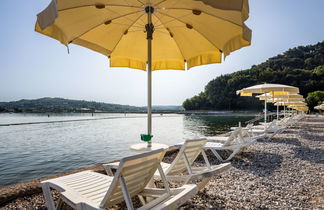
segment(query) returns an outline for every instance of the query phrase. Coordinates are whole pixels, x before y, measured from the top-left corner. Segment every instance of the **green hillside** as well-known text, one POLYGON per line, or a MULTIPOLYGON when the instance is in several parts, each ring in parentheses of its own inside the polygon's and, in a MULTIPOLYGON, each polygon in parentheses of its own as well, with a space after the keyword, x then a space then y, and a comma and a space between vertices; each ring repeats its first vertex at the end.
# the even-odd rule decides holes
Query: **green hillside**
MULTIPOLYGON (((30 100, 23 99, 18 101, 6 102, 0 102, 0 112, 57 112, 55 113, 62 112, 146 112, 147 109, 146 106, 142 107, 135 106, 105 103, 90 101, 78 100, 74 100, 59 98, 54 98, 47 97, 43 98, 30 100)), ((153 106, 152 109, 155 112, 174 112, 183 110, 182 106, 174 106, 171 105, 167 106, 153 106)))
POLYGON ((25 100, 25 99, 17 101, 9 102, 0 102, 0 111, 28 112, 90 112, 99 111, 110 112, 133 111, 143 111, 146 109, 139 107, 124 105, 104 103, 95 102, 91 101, 77 100, 72 100, 60 98, 51 98, 47 97, 43 98, 31 100, 25 100))
MULTIPOLYGON (((252 97, 241 97, 236 95, 236 90, 238 90, 253 85, 265 83, 274 83, 290 85, 299 87, 301 94, 306 98, 308 93, 319 90, 324 90, 324 41, 314 45, 302 46, 297 47, 271 58, 264 62, 258 65, 254 65, 249 69, 235 72, 217 77, 211 81, 205 86, 205 90, 198 95, 188 99, 183 102, 183 107, 187 110, 216 109, 214 110, 225 109, 231 110, 244 109, 260 109, 262 102, 252 97)), ((314 104, 308 104, 312 106, 314 104)))

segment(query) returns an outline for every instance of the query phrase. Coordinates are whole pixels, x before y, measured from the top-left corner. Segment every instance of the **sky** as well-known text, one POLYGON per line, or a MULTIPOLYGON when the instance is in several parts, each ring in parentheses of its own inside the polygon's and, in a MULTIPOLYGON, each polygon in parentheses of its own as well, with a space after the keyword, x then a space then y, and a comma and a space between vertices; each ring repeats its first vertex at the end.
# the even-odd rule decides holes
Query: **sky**
MULTIPOLYGON (((0 102, 24 99, 34 99, 44 97, 57 97, 73 99, 142 106, 146 105, 147 99, 147 72, 124 68, 110 68, 108 58, 90 50, 74 45, 70 45, 70 54, 67 53, 66 47, 55 40, 35 32, 34 27, 37 13, 41 11, 49 4, 50 0, 21 0, 17 1, 7 0, 1 1, 0 23, 1 30, 0 37, 0 102)), ((252 42, 251 46, 243 48, 230 54, 223 63, 195 67, 187 71, 153 71, 152 101, 153 105, 181 105, 184 100, 197 94, 204 90, 205 85, 210 81, 220 75, 234 72, 240 70, 247 69, 289 49, 301 45, 315 44, 324 40, 324 0, 250 0, 250 16, 246 23, 248 27, 252 29, 252 42)))

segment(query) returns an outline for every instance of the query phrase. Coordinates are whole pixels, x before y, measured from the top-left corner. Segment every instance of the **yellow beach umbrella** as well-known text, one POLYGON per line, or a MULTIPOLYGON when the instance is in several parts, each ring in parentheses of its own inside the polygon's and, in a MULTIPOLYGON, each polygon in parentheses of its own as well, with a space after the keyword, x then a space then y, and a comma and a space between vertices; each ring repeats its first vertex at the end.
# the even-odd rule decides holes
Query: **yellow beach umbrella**
POLYGON ((251 40, 251 31, 244 23, 248 16, 249 11, 248 0, 230 0, 224 1, 204 0, 88 0, 52 0, 48 7, 38 15, 35 30, 40 33, 53 38, 67 46, 72 43, 85 47, 110 57, 110 67, 125 67, 143 70, 147 70, 148 82, 148 100, 147 104, 148 120, 147 135, 141 135, 143 139, 150 142, 151 136, 151 72, 155 70, 171 69, 178 70, 184 70, 196 66, 221 62, 222 58, 234 51, 250 44, 251 40))
POLYGON ((304 105, 303 106, 307 105, 305 102, 301 101, 283 101, 281 102, 276 102, 275 105, 284 106, 291 106, 298 105, 296 106, 300 105, 304 105))
POLYGON ((309 110, 308 106, 302 105, 290 105, 287 107, 300 111, 308 111, 309 110))
MULTIPOLYGON (((265 98, 267 98, 269 93, 271 93, 273 96, 278 95, 296 94, 299 93, 299 88, 292 86, 285 85, 279 84, 270 84, 264 83, 266 84, 255 85, 250 87, 244 88, 235 92, 241 96, 251 96, 254 94, 265 94, 265 98)), ((266 111, 267 107, 267 100, 265 100, 265 104, 264 117, 265 123, 266 121, 267 115, 266 111)))
POLYGON ((263 94, 256 96, 260 100, 272 100, 270 101, 275 102, 284 100, 288 100, 303 99, 303 96, 299 94, 294 94, 278 95, 272 95, 272 93, 270 92, 266 94, 263 94), (267 98, 266 96, 267 94, 267 98))

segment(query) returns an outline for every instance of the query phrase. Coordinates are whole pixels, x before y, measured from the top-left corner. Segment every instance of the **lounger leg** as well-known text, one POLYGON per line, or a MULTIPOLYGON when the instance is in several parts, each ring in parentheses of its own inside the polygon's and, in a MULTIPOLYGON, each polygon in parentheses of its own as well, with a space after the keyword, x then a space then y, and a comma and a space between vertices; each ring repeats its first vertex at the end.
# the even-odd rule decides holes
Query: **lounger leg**
POLYGON ((235 149, 237 150, 233 150, 232 154, 225 160, 225 162, 231 160, 235 155, 241 151, 240 149, 235 149))
POLYGON ((63 205, 63 202, 61 198, 59 198, 58 203, 56 209, 57 210, 61 210, 63 205))
POLYGON ((201 180, 202 181, 197 184, 198 190, 199 191, 204 188, 206 184, 210 181, 211 177, 207 177, 209 178, 205 178, 201 180))
POLYGON ((226 161, 219 155, 215 149, 210 149, 215 156, 216 156, 219 161, 224 162, 226 161))
MULTIPOLYGON (((148 183, 146 187, 152 188, 156 188, 155 181, 154 183, 154 178, 152 177, 150 181, 148 183)), ((150 201, 154 200, 154 198, 146 197, 145 200, 146 198, 146 202, 150 202, 150 201)), ((142 198, 144 199, 143 196, 142 198)))
POLYGON ((42 186, 42 188, 46 204, 46 205, 48 209, 49 210, 55 210, 56 208, 55 209, 55 204, 52 198, 49 184, 47 183, 43 183, 42 186))
POLYGON ((138 197, 140 201, 143 206, 147 203, 146 202, 142 195, 138 195, 138 197))

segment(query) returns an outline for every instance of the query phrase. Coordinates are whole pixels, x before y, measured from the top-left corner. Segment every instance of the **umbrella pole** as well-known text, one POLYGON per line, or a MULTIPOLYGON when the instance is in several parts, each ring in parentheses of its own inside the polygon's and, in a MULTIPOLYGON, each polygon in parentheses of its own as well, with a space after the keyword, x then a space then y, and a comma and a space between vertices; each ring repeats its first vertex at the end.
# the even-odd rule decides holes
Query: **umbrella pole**
POLYGON ((266 124, 267 120, 267 115, 266 110, 267 112, 266 108, 267 110, 267 93, 265 93, 265 103, 264 108, 265 106, 264 113, 264 121, 266 124))
MULTIPOLYGON (((148 54, 147 55, 148 64, 147 75, 148 79, 148 83, 147 90, 148 88, 147 105, 147 135, 151 136, 152 132, 152 45, 153 33, 154 27, 152 23, 152 13, 154 12, 154 8, 150 6, 146 6, 145 10, 148 16, 148 24, 146 25, 147 39, 147 45, 148 49, 147 50, 148 54)), ((149 140, 147 146, 150 147, 152 146, 151 140, 149 140)))
POLYGON ((279 105, 277 105, 277 120, 279 120, 279 105))

